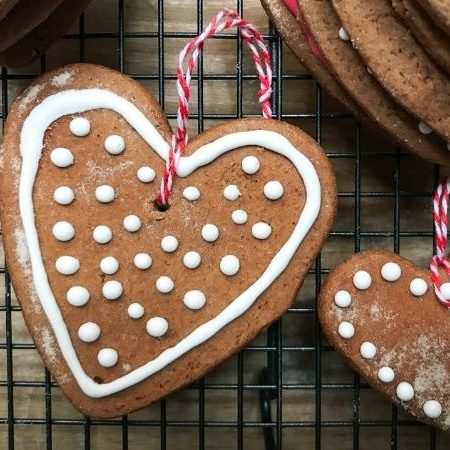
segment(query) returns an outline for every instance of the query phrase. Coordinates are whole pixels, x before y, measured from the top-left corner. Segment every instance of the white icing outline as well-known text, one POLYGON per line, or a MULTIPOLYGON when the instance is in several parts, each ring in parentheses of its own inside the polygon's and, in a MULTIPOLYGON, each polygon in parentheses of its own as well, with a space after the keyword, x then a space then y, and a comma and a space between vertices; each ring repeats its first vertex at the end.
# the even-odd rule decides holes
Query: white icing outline
POLYGON ((282 135, 273 131, 259 130, 231 133, 199 148, 190 156, 181 158, 178 170, 178 176, 186 177, 197 169, 208 164, 226 152, 249 145, 262 147, 286 157, 296 168, 305 185, 306 197, 305 205, 291 235, 271 261, 261 276, 214 318, 201 325, 173 347, 167 349, 154 359, 126 374, 108 383, 98 384, 86 374, 78 359, 60 310, 50 287, 42 258, 35 222, 32 192, 42 150, 45 131, 55 121, 63 116, 95 109, 109 109, 121 115, 140 135, 149 146, 164 160, 168 155, 169 145, 145 116, 129 101, 109 91, 95 88, 89 89, 61 91, 46 98, 32 110, 24 122, 21 132, 20 150, 22 157, 19 191, 19 206, 31 262, 33 280, 38 297, 52 328, 63 356, 79 386, 88 397, 99 398, 114 394, 138 383, 157 372, 187 352, 208 340, 228 324, 248 310, 259 297, 278 277, 285 269, 317 218, 321 204, 321 188, 319 178, 313 164, 282 135))

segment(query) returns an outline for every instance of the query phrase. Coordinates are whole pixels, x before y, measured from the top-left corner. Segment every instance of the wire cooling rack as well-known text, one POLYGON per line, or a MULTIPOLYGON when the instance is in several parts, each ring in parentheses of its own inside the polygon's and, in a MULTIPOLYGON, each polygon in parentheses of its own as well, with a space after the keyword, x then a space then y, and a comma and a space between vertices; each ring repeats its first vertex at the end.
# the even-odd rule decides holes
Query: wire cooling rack
MULTIPOLYGON (((310 272, 295 304, 282 319, 265 331, 248 347, 203 380, 151 407, 115 420, 97 420, 83 417, 69 404, 44 368, 24 327, 19 306, 15 299, 4 264, 0 271, 4 279, 4 293, 0 311, 3 317, 0 340, 0 449, 20 449, 245 449, 334 449, 403 449, 407 450, 446 449, 450 447, 450 436, 417 423, 375 392, 350 370, 342 359, 322 337, 316 314, 316 301, 323 279, 332 267, 355 251, 371 246, 392 249, 425 265, 432 251, 431 193, 439 178, 438 168, 400 151, 383 138, 364 128, 322 91, 282 44, 274 28, 269 25, 257 0, 217 1, 96 0, 71 32, 33 67, 18 71, 1 69, 2 123, 7 116, 8 106, 20 90, 37 74, 64 62, 88 61, 106 64, 125 72, 149 86, 169 113, 169 119, 175 119, 175 101, 169 99, 175 82, 175 54, 187 40, 199 32, 224 3, 246 16, 249 12, 258 18, 273 57, 275 79, 273 105, 276 117, 294 123, 306 130, 324 146, 336 169, 339 191, 339 214, 331 236, 310 272), (185 11, 195 18, 190 24, 174 26, 170 18, 185 11), (130 25, 127 15, 142 16, 130 25), (144 62, 142 66, 132 63, 140 58, 144 62), (109 28, 101 22, 107 17, 109 21, 109 28)), ((257 114, 255 97, 257 82, 253 67, 239 38, 232 34, 216 38, 217 45, 209 44, 213 64, 200 60, 193 106, 198 108, 191 117, 199 132, 216 122, 257 114), (233 95, 227 99, 215 97, 211 86, 232 89, 233 95), (222 71, 220 45, 227 45, 227 57, 235 62, 222 71), (209 69, 218 65, 219 71, 209 69)))

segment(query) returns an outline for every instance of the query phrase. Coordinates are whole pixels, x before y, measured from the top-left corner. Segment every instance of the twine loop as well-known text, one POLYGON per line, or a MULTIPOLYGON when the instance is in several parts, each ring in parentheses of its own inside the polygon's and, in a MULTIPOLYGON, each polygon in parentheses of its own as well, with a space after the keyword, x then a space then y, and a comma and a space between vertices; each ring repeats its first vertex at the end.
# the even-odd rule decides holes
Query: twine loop
POLYGON ((441 181, 436 190, 433 199, 433 218, 435 230, 435 236, 436 254, 431 258, 430 263, 431 278, 435 293, 441 303, 448 308, 450 308, 450 299, 441 292, 441 288, 443 284, 440 276, 439 267, 443 267, 448 276, 450 276, 450 262, 446 254, 448 238, 448 203, 450 192, 450 183, 447 177, 441 181))
POLYGON ((179 161, 185 151, 188 141, 188 135, 187 128, 189 116, 190 85, 193 71, 196 65, 199 55, 202 51, 206 40, 230 28, 236 27, 239 31, 240 35, 249 47, 254 61, 260 82, 260 88, 258 92, 258 97, 263 117, 268 119, 272 118, 271 98, 272 90, 272 68, 270 55, 258 30, 246 20, 240 17, 238 13, 225 7, 209 24, 201 34, 191 40, 180 53, 177 69, 177 87, 178 97, 177 126, 176 131, 173 135, 169 152, 161 182, 160 190, 155 201, 157 205, 167 207, 179 161), (188 58, 186 72, 183 67, 186 58, 188 58))

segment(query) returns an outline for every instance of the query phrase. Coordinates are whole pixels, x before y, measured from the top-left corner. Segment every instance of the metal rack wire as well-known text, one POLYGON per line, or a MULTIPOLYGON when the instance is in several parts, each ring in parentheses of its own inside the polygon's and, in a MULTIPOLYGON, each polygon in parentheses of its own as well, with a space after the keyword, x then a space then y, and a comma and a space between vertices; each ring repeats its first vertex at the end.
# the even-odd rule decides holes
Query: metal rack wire
MULTIPOLYGON (((196 393, 197 397, 186 401, 193 403, 196 411, 195 417, 180 415, 175 421, 169 414, 171 398, 158 404, 158 416, 147 418, 132 415, 115 420, 96 420, 79 416, 55 417, 55 394, 57 387, 46 370, 42 380, 16 379, 14 362, 18 352, 35 349, 34 344, 18 342, 14 335, 14 318, 21 314, 19 306, 14 303, 8 273, 4 266, 0 269, 5 285, 4 303, 0 308, 4 321, 4 332, 0 339, 0 351, 4 359, 6 377, 0 383, 6 406, 0 418, 0 448, 10 449, 35 448, 57 449, 54 436, 61 430, 78 427, 79 441, 67 441, 65 448, 101 448, 94 437, 103 431, 120 430, 116 448, 176 448, 197 449, 221 448, 215 441, 218 430, 224 430, 233 438, 223 448, 250 449, 364 449, 442 449, 450 447, 450 438, 415 422, 378 397, 372 401, 385 403, 385 414, 372 419, 361 411, 365 393, 372 390, 357 376, 352 375, 344 381, 328 376, 330 367, 347 369, 341 360, 330 365, 329 357, 336 354, 322 337, 316 314, 315 302, 324 276, 329 272, 330 258, 320 255, 310 272, 299 300, 282 319, 272 326, 253 344, 238 354, 234 361, 235 378, 231 381, 202 380, 187 389, 196 393), (232 419, 209 419, 207 406, 209 397, 218 392, 234 395, 235 411, 232 419), (16 411, 16 392, 28 388, 38 389, 36 401, 45 403, 41 414, 18 415, 16 411), (344 417, 329 417, 328 396, 343 392, 350 399, 348 405, 350 413, 344 417), (310 340, 287 343, 285 323, 293 320, 308 329, 310 340), (290 396, 291 392, 307 396, 312 411, 308 416, 297 414, 285 416, 292 408, 290 396), (171 436, 176 430, 194 430, 195 439, 181 447, 171 447, 171 436), (139 428, 152 433, 152 444, 141 446, 133 443, 133 435, 139 428), (286 375, 285 362, 293 358, 310 361, 303 366, 299 363, 296 367, 299 374, 296 379, 286 375), (26 448, 18 436, 20 427, 26 426, 30 446, 26 448), (373 437, 385 433, 383 444, 373 444, 373 437), (256 408, 257 414, 248 419, 247 405, 256 408), (263 360, 254 367, 248 360, 255 355, 263 360), (300 376, 303 367, 310 376, 300 376), (41 433, 41 438, 34 443, 33 437, 41 433)), ((314 138, 324 144, 336 167, 342 160, 351 171, 339 194, 340 204, 352 204, 351 211, 347 211, 346 227, 337 225, 331 234, 330 241, 345 240, 348 252, 358 251, 364 246, 379 242, 399 252, 401 242, 409 240, 431 252, 432 223, 430 219, 423 228, 404 227, 402 210, 424 205, 438 179, 438 168, 425 164, 389 145, 368 151, 362 135, 367 132, 345 112, 326 110, 323 106, 325 95, 306 73, 286 74, 283 69, 283 48, 274 28, 270 26, 266 39, 272 52, 274 67, 274 109, 276 117, 301 125, 314 124, 314 138), (284 82, 310 83, 315 89, 315 112, 285 113, 283 106, 284 82), (323 131, 331 122, 340 121, 350 132, 350 150, 332 151, 324 142, 323 131), (375 230, 365 224, 365 208, 370 210, 367 202, 380 200, 390 203, 386 210, 391 223, 375 230), (390 181, 389 186, 365 185, 365 171, 372 169, 375 174, 380 160, 386 161, 392 172, 382 178, 390 181), (420 168, 427 175, 420 187, 413 186, 401 175, 420 168)), ((197 113, 191 116, 197 120, 198 133, 204 130, 206 121, 234 119, 246 116, 243 99, 244 81, 256 80, 256 75, 243 71, 243 44, 234 34, 216 38, 236 41, 236 69, 224 74, 206 74, 201 59, 198 72, 197 113), (236 107, 234 113, 205 113, 204 83, 207 79, 236 83, 236 107)), ((158 13, 158 30, 148 32, 127 30, 124 25, 124 0, 117 0, 118 32, 85 32, 85 19, 81 16, 77 32, 67 33, 65 40, 77 40, 79 61, 86 61, 86 49, 92 39, 113 39, 117 41, 118 69, 124 71, 126 58, 126 41, 133 38, 156 40, 158 49, 158 71, 150 73, 131 73, 135 79, 157 81, 159 100, 164 107, 166 83, 175 79, 175 73, 167 74, 165 70, 165 45, 172 39, 193 37, 196 33, 180 31, 165 32, 165 6, 163 0, 153 1, 158 13)), ((0 116, 3 122, 7 115, 11 81, 32 79, 36 74, 14 73, 2 67, 1 74, 2 107, 0 116)), ((203 17, 204 1, 197 0, 197 31, 201 31, 209 17, 203 17)), ((237 0, 235 8, 245 14, 245 0, 237 0)), ((41 73, 46 70, 47 61, 43 56, 40 66, 41 73)))

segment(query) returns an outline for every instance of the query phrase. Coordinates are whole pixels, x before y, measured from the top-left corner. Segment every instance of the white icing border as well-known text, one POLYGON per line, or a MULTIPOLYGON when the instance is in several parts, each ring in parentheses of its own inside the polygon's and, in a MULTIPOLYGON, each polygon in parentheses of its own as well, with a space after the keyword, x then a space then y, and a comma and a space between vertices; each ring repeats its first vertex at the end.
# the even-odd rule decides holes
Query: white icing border
POLYGON ((274 257, 261 277, 235 299, 217 316, 200 326, 173 347, 165 350, 156 358, 127 374, 108 383, 98 384, 86 374, 78 359, 60 310, 51 290, 42 258, 35 222, 32 192, 42 150, 45 131, 51 124, 62 116, 79 113, 94 109, 110 109, 123 116, 127 121, 163 160, 167 157, 169 146, 148 119, 129 101, 109 91, 100 89, 63 90, 46 98, 30 112, 22 127, 20 147, 22 158, 19 192, 20 211, 31 261, 33 279, 37 294, 55 335, 64 358, 80 387, 87 396, 97 398, 108 396, 138 383, 160 370, 193 348, 208 340, 225 326, 248 310, 259 297, 285 269, 319 214, 321 201, 321 188, 318 176, 312 163, 283 136, 273 131, 259 130, 239 132, 224 136, 196 150, 193 155, 181 158, 178 173, 181 177, 185 177, 225 153, 243 146, 253 145, 263 147, 284 156, 292 162, 303 180, 306 191, 306 203, 290 237, 274 257))

